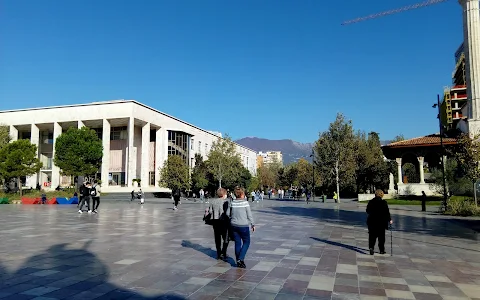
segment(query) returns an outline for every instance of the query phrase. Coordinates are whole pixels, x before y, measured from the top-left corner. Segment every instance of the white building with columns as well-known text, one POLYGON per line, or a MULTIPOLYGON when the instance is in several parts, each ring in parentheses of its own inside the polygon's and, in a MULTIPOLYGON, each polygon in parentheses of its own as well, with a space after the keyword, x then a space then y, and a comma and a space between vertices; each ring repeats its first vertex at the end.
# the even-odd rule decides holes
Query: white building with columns
MULTIPOLYGON (((28 139, 38 147, 38 155, 43 164, 41 171, 37 175, 26 178, 24 185, 34 188, 40 186, 53 189, 59 186, 72 185, 71 178, 61 175, 61 171, 53 162, 55 151, 55 140, 64 131, 73 126, 78 128, 86 126, 96 131, 103 144, 104 149, 101 168, 96 177, 102 181, 102 192, 131 191, 134 179, 140 179, 143 191, 168 191, 157 186, 161 176, 159 170, 169 155, 181 155, 192 169, 195 154, 199 153, 206 159, 213 143, 222 137, 220 133, 202 129, 133 100, 114 100, 116 101, 97 102, 86 104, 0 111, 0 124, 9 126, 12 139, 28 139)), ((256 152, 236 143, 238 152, 244 165, 252 174, 256 176, 256 152)))

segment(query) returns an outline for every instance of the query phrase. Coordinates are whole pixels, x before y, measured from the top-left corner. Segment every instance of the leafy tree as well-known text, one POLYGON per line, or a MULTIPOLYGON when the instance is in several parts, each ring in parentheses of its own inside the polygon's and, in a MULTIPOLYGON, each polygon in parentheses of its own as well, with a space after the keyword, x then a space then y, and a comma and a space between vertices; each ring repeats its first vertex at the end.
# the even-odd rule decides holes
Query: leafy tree
POLYGON ((164 187, 171 189, 172 191, 178 189, 188 189, 190 184, 189 175, 189 167, 181 156, 175 155, 170 155, 166 161, 160 171, 160 179, 159 186, 164 187))
MULTIPOLYGON (((301 157, 296 163, 296 169, 297 171, 295 183, 298 185, 308 188, 312 186, 313 178, 313 164, 312 164, 305 159, 301 157)), ((321 178, 316 169, 315 171, 315 185, 317 186, 321 184, 321 178)))
POLYGON ((0 148, 5 145, 9 143, 11 141, 11 137, 9 133, 9 127, 5 125, 0 125, 0 148))
POLYGON ((260 186, 261 187, 266 187, 264 186, 270 187, 274 187, 277 181, 278 171, 276 168, 269 165, 263 165, 257 169, 257 175, 259 180, 260 186))
MULTIPOLYGON (((446 184, 450 192, 455 195, 466 195, 471 193, 471 184, 469 179, 465 177, 462 170, 455 159, 447 159, 445 166, 445 174, 446 184)), ((433 189, 439 194, 443 194, 443 176, 442 172, 441 167, 431 168, 431 177, 433 189)))
POLYGON ((294 184, 297 179, 298 171, 297 164, 291 164, 279 170, 279 183, 282 188, 287 188, 294 184))
POLYGON ((78 128, 71 127, 57 138, 55 142, 55 149, 54 164, 60 168, 62 174, 69 176, 80 176, 93 175, 98 172, 102 162, 103 152, 103 147, 102 142, 98 137, 95 131, 86 127, 78 128))
POLYGON ((202 155, 197 153, 196 155, 195 153, 195 165, 192 171, 191 178, 192 184, 192 188, 196 191, 203 189, 207 187, 209 182, 207 176, 208 171, 206 163, 203 159, 202 155))
POLYGON ((237 180, 239 175, 240 175, 239 171, 238 166, 242 165, 240 158, 236 151, 236 147, 229 136, 223 137, 225 138, 220 138, 212 144, 212 147, 208 156, 207 164, 208 170, 213 176, 216 181, 218 181, 218 186, 222 188, 222 181, 225 180, 232 182, 237 180))
POLYGON ((22 197, 22 186, 21 177, 33 175, 39 172, 42 166, 42 165, 37 156, 37 146, 32 144, 27 140, 21 139, 7 144, 0 149, 0 173, 1 177, 8 179, 16 178, 20 194, 22 197))
POLYGON ((315 161, 327 184, 331 185, 335 185, 338 197, 336 202, 340 202, 340 182, 346 186, 350 185, 354 182, 355 170, 355 138, 351 121, 346 121, 342 113, 338 113, 335 121, 330 124, 329 129, 321 134, 315 145, 315 149, 316 157, 315 161))
POLYGON ((463 134, 458 140, 457 147, 454 147, 454 156, 457 161, 459 166, 465 175, 465 177, 469 179, 473 187, 475 203, 478 207, 477 195, 476 197, 475 186, 476 181, 480 178, 480 136, 476 136, 470 137, 469 135, 463 134))
POLYGON ((415 165, 411 163, 406 163, 402 166, 404 176, 406 176, 409 183, 419 183, 420 181, 419 175, 417 171, 417 169, 415 165))
POLYGON ((252 176, 249 170, 244 167, 244 166, 240 164, 236 167, 238 170, 238 176, 235 177, 237 178, 232 178, 235 180, 225 179, 222 183, 222 184, 225 188, 233 190, 236 186, 246 187, 249 186, 252 176))
POLYGON ((252 177, 247 186, 247 190, 249 191, 253 191, 259 189, 260 187, 260 181, 258 177, 252 177))
POLYGON ((390 142, 392 143, 396 142, 403 141, 405 140, 405 136, 404 138, 403 134, 400 134, 394 137, 394 139, 390 142))

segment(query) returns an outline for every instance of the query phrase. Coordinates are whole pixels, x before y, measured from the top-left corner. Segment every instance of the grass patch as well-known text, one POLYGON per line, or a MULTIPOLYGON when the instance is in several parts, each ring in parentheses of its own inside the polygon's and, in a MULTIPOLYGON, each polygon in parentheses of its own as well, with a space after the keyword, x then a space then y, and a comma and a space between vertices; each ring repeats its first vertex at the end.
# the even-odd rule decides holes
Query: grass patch
MULTIPOLYGON (((37 198, 41 197, 43 193, 45 193, 47 197, 47 199, 63 197, 65 198, 69 198, 73 197, 74 190, 56 191, 50 191, 46 192, 35 190, 31 190, 33 191, 24 191, 23 196, 24 197, 33 198, 37 198)), ((19 193, 4 193, 0 192, 0 198, 6 198, 10 201, 13 200, 20 200, 21 198, 19 193)))
MULTIPOLYGON (((390 199, 386 200, 389 205, 421 205, 422 201, 420 200, 414 200, 396 199, 390 199)), ((427 206, 440 206, 442 203, 442 201, 440 200, 427 200, 426 203, 427 206)))

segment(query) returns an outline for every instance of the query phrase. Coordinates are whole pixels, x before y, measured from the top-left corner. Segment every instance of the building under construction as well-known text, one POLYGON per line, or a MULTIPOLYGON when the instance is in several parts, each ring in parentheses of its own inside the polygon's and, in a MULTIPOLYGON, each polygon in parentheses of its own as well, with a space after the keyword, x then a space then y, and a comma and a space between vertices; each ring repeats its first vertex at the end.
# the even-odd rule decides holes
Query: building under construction
POLYGON ((455 68, 452 74, 452 87, 446 87, 444 90, 443 101, 441 105, 441 110, 442 114, 441 119, 443 124, 447 130, 456 129, 459 121, 468 117, 467 104, 466 70, 466 65, 463 42, 462 44, 455 53, 455 68))

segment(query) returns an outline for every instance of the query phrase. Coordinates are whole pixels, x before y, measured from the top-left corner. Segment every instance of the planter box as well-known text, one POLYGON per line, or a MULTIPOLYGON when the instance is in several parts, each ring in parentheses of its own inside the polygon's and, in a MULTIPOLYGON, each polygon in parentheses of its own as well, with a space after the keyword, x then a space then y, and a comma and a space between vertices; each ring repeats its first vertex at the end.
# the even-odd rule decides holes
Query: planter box
POLYGON ((21 201, 23 205, 24 204, 28 204, 26 205, 35 204, 40 204, 41 202, 41 198, 32 198, 22 197, 21 201))
POLYGON ((0 204, 9 204, 8 198, 0 198, 0 204))
POLYGON ((56 198, 56 202, 59 204, 63 205, 72 204, 78 204, 78 199, 77 197, 73 197, 69 199, 63 197, 61 198, 56 198))

